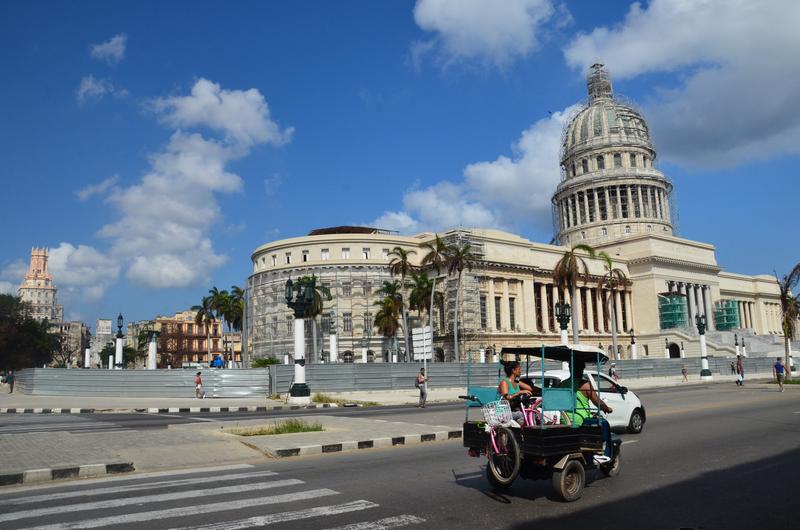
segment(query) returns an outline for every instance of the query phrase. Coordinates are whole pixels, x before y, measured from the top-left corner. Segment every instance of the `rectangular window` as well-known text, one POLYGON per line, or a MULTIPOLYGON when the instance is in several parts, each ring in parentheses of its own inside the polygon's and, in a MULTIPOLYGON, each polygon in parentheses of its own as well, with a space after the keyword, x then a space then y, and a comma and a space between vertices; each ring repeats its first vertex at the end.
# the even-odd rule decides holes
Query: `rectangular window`
POLYGON ((602 170, 605 169, 605 160, 604 156, 598 156, 596 160, 598 170, 602 170))
POLYGON ((331 320, 329 315, 323 315, 321 318, 321 329, 323 333, 330 333, 330 328, 331 320))
POLYGON ((211 335, 216 336, 218 335, 218 326, 215 325, 212 329, 211 335))
POLYGON ((293 330, 293 319, 291 316, 287 316, 286 318, 286 322, 287 328, 286 326, 287 334, 288 336, 292 336, 293 330))
POLYGON ((322 249, 321 252, 321 259, 322 261, 326 261, 330 259, 330 253, 329 249, 322 249))
POLYGON ((637 167, 636 159, 636 155, 634 154, 630 154, 630 167, 634 168, 637 167))
POLYGON ((616 168, 620 168, 622 167, 621 156, 619 153, 613 155, 614 163, 614 167, 616 168))
POLYGON ((589 172, 588 160, 586 159, 582 159, 581 162, 582 169, 582 173, 585 174, 589 172))
POLYGON ((362 259, 367 260, 371 259, 370 258, 370 249, 368 248, 363 248, 362 251, 362 259))
POLYGON ((343 331, 346 333, 351 333, 352 331, 352 314, 350 313, 343 313, 343 331))
POLYGON ((372 318, 370 313, 365 313, 363 317, 363 328, 366 333, 367 331, 372 329, 372 318))
POLYGON ((178 323, 176 326, 176 331, 177 333, 181 333, 182 331, 182 324, 178 323))
POLYGON ((276 266, 277 264, 277 257, 276 255, 272 255, 271 258, 271 262, 272 266, 276 266))
POLYGON ((288 251, 285 255, 285 263, 287 264, 291 264, 291 253, 289 252, 288 251))
POLYGON ((516 329, 515 314, 515 303, 516 299, 510 296, 509 301, 509 313, 510 327, 512 331, 516 329))
POLYGON ((309 260, 309 251, 307 250, 303 250, 302 253, 302 261, 304 262, 308 262, 309 260))
POLYGON ((351 297, 352 295, 352 291, 351 284, 349 283, 343 283, 342 286, 342 296, 345 297, 351 297))
POLYGON ((218 339, 213 339, 212 344, 212 351, 219 351, 219 343, 218 339))
POLYGON ((371 287, 371 283, 369 282, 364 282, 363 287, 363 292, 364 296, 370 296, 372 292, 371 287))
POLYGON ((480 325, 481 329, 487 329, 487 300, 485 295, 480 295, 480 325))
POLYGON ((193 328, 194 328, 193 324, 189 323, 191 324, 187 324, 187 333, 189 334, 193 334, 193 328))
POLYGON ((495 304, 494 311, 495 309, 495 326, 496 330, 500 330, 502 326, 501 327, 502 322, 501 317, 501 311, 502 297, 496 296, 494 300, 495 304))
POLYGON ((342 248, 342 259, 346 260, 349 259, 350 259, 350 249, 348 248, 342 248))
POLYGON ((534 305, 536 317, 536 329, 539 331, 543 331, 542 322, 542 310, 541 289, 540 284, 534 283, 534 305))
POLYGON ((389 249, 384 248, 383 250, 382 248, 382 259, 384 260, 388 260, 389 258, 389 249))

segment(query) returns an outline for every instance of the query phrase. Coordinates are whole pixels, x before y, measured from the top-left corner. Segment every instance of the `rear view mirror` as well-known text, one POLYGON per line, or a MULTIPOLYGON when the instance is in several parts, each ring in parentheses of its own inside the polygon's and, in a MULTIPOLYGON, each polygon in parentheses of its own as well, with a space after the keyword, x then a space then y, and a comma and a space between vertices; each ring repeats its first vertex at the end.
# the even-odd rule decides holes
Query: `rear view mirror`
POLYGON ((624 386, 619 386, 619 393, 624 395, 625 394, 628 392, 628 388, 624 386))

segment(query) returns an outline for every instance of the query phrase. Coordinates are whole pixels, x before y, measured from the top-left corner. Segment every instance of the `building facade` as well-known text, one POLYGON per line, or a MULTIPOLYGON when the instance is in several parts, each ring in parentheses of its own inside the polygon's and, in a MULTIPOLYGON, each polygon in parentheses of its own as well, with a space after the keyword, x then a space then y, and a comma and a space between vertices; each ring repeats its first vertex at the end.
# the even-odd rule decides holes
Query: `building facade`
POLYGON ((57 303, 57 289, 48 270, 48 258, 49 250, 45 248, 31 248, 31 254, 29 268, 23 281, 18 290, 18 295, 22 301, 28 305, 30 317, 41 321, 45 319, 54 322, 63 320, 63 307, 57 303))
MULTIPOLYGON (((630 104, 619 102, 613 93, 610 77, 603 65, 593 65, 587 78, 588 100, 564 128, 561 162, 562 180, 552 196, 556 245, 538 243, 494 229, 457 229, 438 234, 449 243, 470 244, 477 258, 472 270, 465 271, 459 307, 455 306, 456 279, 427 268, 428 275, 435 276, 444 301, 434 310, 436 360, 453 360, 453 323, 458 313, 460 352, 478 357, 480 350, 496 350, 503 346, 529 346, 558 343, 560 330, 554 311, 558 301, 569 302, 579 327, 581 342, 597 345, 624 359, 637 350, 638 357, 678 357, 700 355, 696 316, 705 316, 708 324, 707 339, 710 355, 734 355, 745 337, 749 354, 764 355, 782 352, 778 283, 772 275, 749 276, 723 271, 716 261, 714 245, 680 238, 675 233, 671 182, 654 164, 657 156, 644 116, 630 104), (608 293, 601 280, 606 270, 601 260, 586 258, 591 281, 579 285, 575 299, 553 287, 553 269, 568 247, 584 242, 607 254, 628 279, 619 289, 608 293), (612 351, 611 319, 619 334, 617 352, 612 351)), ((247 285, 246 337, 254 358, 293 353, 293 318, 284 299, 285 280, 313 274, 334 294, 316 321, 306 320, 306 351, 311 362, 325 359, 328 335, 337 334, 339 357, 368 347, 374 361, 388 360, 393 342, 377 335, 372 324, 376 287, 389 278, 389 252, 396 246, 412 252, 411 261, 418 266, 425 254, 423 246, 437 235, 430 232, 407 236, 360 227, 317 230, 307 236, 275 241, 258 247, 251 256, 252 272, 247 285)), ((408 327, 418 325, 413 317, 408 327)))

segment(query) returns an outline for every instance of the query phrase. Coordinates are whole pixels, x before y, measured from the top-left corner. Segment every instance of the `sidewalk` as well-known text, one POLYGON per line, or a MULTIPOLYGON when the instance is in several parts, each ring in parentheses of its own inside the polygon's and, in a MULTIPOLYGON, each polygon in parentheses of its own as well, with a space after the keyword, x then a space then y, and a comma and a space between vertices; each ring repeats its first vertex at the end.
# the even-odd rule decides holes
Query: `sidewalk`
MULTIPOLYGON (((176 398, 93 397, 26 395, 14 392, 14 394, 0 393, 0 413, 111 413, 160 412, 164 413, 235 412, 277 410, 295 410, 301 408, 318 408, 335 407, 337 404, 313 404, 307 407, 290 406, 282 400, 269 399, 265 396, 261 398, 216 398, 212 399, 176 398)), ((323 392, 326 396, 346 402, 371 402, 380 405, 401 405, 418 403, 419 391, 411 386, 408 390, 386 390, 347 392, 323 392)), ((620 379, 619 384, 635 391, 645 389, 664 387, 677 387, 687 384, 733 384, 736 376, 716 374, 711 382, 700 381, 699 375, 689 375, 689 383, 683 383, 681 376, 643 378, 639 379, 620 379)), ((466 392, 466 388, 436 388, 429 386, 428 403, 453 402, 466 392)), ((771 379, 768 374, 755 374, 747 378, 747 382, 752 382, 771 379)), ((313 394, 313 381, 311 386, 313 394)))

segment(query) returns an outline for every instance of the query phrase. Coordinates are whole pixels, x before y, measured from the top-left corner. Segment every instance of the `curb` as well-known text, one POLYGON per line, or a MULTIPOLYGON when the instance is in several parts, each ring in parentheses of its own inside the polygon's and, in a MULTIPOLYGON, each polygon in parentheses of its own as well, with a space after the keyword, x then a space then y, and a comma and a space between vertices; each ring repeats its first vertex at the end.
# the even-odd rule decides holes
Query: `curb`
POLYGON ((339 404, 333 403, 302 406, 294 405, 268 407, 264 406, 234 407, 180 407, 158 408, 0 408, 0 414, 83 414, 106 413, 217 413, 240 412, 263 412, 281 410, 292 410, 326 408, 337 408, 339 404))
POLYGON ((270 456, 281 458, 321 454, 336 453, 346 451, 388 447, 400 445, 413 445, 436 441, 444 441, 463 438, 461 429, 451 431, 438 431, 430 433, 408 435, 396 437, 386 437, 357 441, 349 441, 340 443, 307 445, 291 448, 277 449, 269 452, 270 456))
POLYGON ((133 462, 114 462, 112 463, 91 464, 76 466, 53 468, 33 469, 15 473, 0 474, 0 486, 8 486, 22 484, 28 484, 68 479, 101 477, 107 475, 131 472, 135 470, 133 462))

